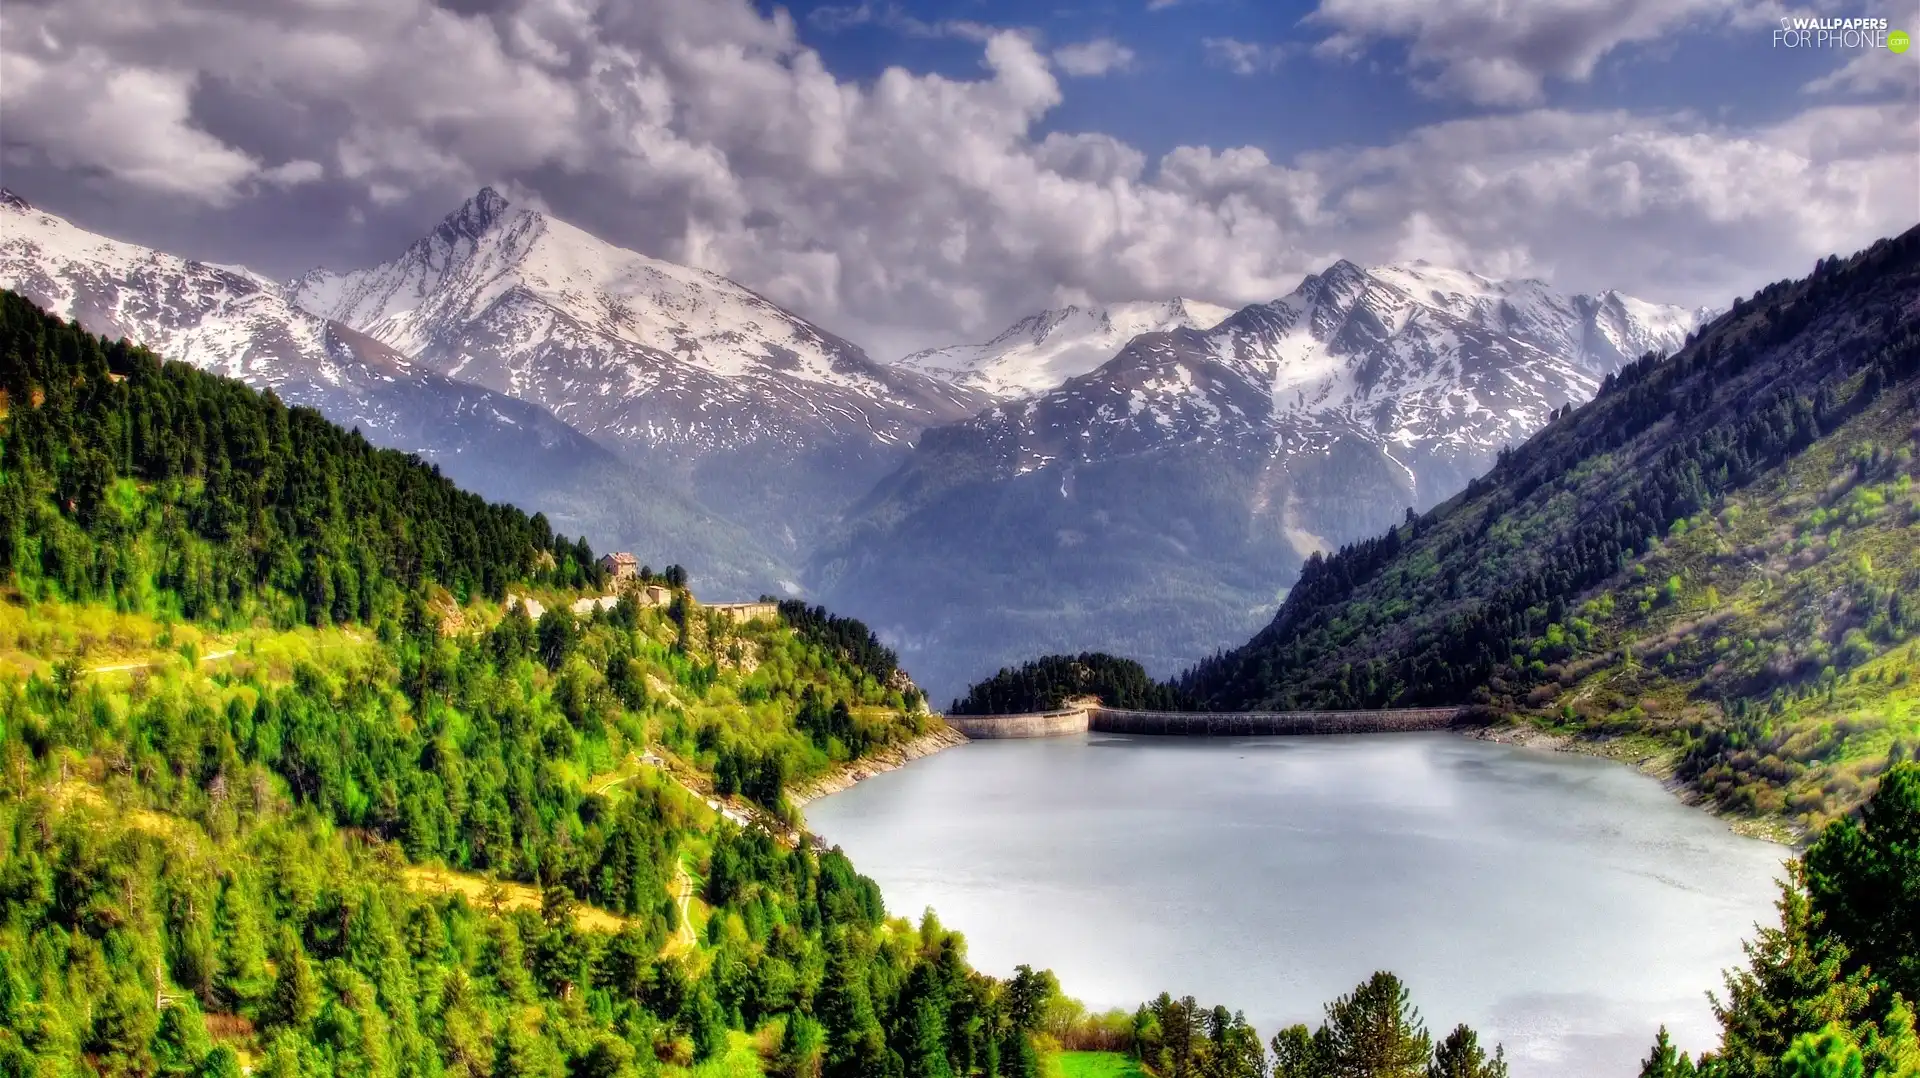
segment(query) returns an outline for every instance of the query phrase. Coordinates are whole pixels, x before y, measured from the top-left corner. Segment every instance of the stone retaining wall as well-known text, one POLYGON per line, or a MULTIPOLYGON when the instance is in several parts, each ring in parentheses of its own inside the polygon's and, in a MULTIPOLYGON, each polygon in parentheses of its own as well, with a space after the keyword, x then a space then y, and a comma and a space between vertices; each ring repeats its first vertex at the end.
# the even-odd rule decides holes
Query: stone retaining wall
POLYGON ((764 602, 742 602, 740 603, 725 603, 707 604, 706 608, 737 622, 744 622, 762 618, 778 618, 778 603, 764 602))

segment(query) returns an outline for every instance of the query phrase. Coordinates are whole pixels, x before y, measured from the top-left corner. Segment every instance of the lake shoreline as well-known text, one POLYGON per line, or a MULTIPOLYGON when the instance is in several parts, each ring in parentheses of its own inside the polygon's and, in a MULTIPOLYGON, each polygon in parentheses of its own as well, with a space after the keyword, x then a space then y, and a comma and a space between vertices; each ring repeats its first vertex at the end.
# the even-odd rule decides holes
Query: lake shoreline
POLYGON ((1542 750, 1593 756, 1620 763, 1661 782, 1662 786, 1683 804, 1717 818, 1736 834, 1789 847, 1801 845, 1807 836, 1781 821, 1727 814, 1675 775, 1678 760, 1673 750, 1647 751, 1645 743, 1626 738, 1591 738, 1543 729, 1522 719, 1503 725, 1492 725, 1459 730, 1463 735, 1475 739, 1542 750))
POLYGON ((788 791, 788 798, 797 809, 815 800, 850 789, 862 781, 940 752, 969 743, 969 738, 937 719, 936 725, 925 733, 907 741, 885 747, 836 768, 829 773, 788 791))
POLYGON ((1021 962, 1052 968, 1087 1006, 1130 1005, 1163 989, 1231 1002, 1265 1029, 1313 1012, 1385 961, 1431 997, 1448 999, 1447 1015, 1505 1043, 1521 1078, 1633 1072, 1660 1022, 1689 1049, 1706 1044, 1714 1023, 1701 991, 1739 960, 1739 928, 1767 916, 1784 847, 1745 840, 1630 769, 1476 739, 1462 730, 1405 735, 1260 739, 1107 735, 999 740, 970 752, 939 752, 919 765, 807 806, 807 827, 880 884, 889 910, 909 916, 929 906, 965 933, 979 968, 1005 973, 1021 962), (1473 963, 1460 962, 1460 939, 1476 940, 1473 963))
MULTIPOLYGON (((1675 776, 1677 760, 1673 750, 1649 750, 1646 742, 1631 738, 1591 738, 1544 729, 1523 719, 1503 724, 1454 729, 1470 739, 1598 757, 1622 764, 1660 782, 1680 803, 1716 817, 1736 834, 1794 848, 1803 843, 1806 836, 1778 819, 1757 819, 1725 813, 1675 776)), ((973 740, 942 721, 926 733, 848 763, 788 794, 796 808, 849 789, 871 777, 904 767, 910 763, 968 743, 973 740)))

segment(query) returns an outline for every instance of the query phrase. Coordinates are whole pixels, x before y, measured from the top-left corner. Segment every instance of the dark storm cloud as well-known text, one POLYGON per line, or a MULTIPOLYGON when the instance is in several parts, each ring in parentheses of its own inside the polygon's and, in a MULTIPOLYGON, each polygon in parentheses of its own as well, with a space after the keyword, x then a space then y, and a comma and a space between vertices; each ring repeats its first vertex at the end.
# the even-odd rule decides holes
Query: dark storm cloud
MULTIPOLYGON (((267 0, 221 7, 198 0, 63 0, 59 5, 9 5, 0 50, 0 103, 7 183, 92 228, 178 251, 288 275, 319 261, 341 268, 391 256, 483 182, 618 242, 728 274, 883 352, 993 331, 1015 315, 1056 301, 1189 295, 1229 302, 1271 298, 1335 257, 1376 260, 1423 256, 1497 274, 1544 273, 1573 288, 1616 286, 1660 301, 1707 302, 1910 223, 1916 146, 1911 118, 1896 105, 1824 106, 1764 129, 1727 129, 1691 116, 1531 111, 1421 128, 1394 142, 1274 161, 1255 148, 1180 147, 1157 160, 1106 134, 1039 133, 1064 94, 1062 61, 1024 34, 982 32, 980 74, 967 80, 889 70, 864 85, 838 79, 798 38, 786 15, 761 16, 744 0, 500 0, 267 0)), ((1581 51, 1552 29, 1486 54, 1505 63, 1541 56, 1577 73, 1581 51)), ((1385 16, 1355 0, 1328 4, 1342 34, 1386 34, 1385 16)), ((1127 78, 1115 53, 1069 53, 1077 72, 1127 78)), ((1403 19, 1397 34, 1427 33, 1403 19)))

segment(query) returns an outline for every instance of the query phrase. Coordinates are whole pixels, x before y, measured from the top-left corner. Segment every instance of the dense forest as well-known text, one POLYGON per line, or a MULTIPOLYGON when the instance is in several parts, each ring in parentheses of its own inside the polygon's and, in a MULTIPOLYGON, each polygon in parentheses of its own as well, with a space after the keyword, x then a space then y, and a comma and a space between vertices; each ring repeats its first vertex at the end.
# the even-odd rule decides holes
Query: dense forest
POLYGON ((778 607, 782 619, 809 643, 827 650, 843 661, 864 670, 882 684, 908 684, 910 679, 899 665, 896 653, 883 644, 867 625, 856 619, 833 614, 824 608, 795 600, 781 600, 778 607))
POLYGON ((1055 655, 1030 661, 1017 668, 1006 668, 970 687, 966 695, 953 703, 949 710, 954 715, 984 715, 1040 712, 1059 708, 1067 700, 1092 695, 1110 707, 1143 710, 1182 710, 1186 699, 1174 687, 1154 681, 1138 662, 1105 654, 1088 652, 1073 656, 1055 655))
POLYGON ((397 614, 403 598, 431 579, 458 597, 500 597, 510 580, 576 587, 597 581, 587 543, 553 534, 544 519, 466 493, 412 456, 375 448, 308 409, 286 407, 273 397, 127 344, 93 336, 8 291, 0 293, 0 405, 7 413, 0 492, 0 569, 31 595, 105 602, 123 610, 156 610, 196 620, 234 620, 262 611, 279 622, 375 621, 397 614))

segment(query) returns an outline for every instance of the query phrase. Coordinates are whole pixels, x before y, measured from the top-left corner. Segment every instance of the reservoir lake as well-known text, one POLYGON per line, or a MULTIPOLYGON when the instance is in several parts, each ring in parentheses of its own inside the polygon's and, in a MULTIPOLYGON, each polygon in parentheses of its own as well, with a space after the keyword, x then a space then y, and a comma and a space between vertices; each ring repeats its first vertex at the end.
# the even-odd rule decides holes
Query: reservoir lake
POLYGON ((1515 1078, 1633 1075, 1662 1022, 1689 1051, 1713 1045, 1717 1029, 1706 998, 1759 922, 1770 923, 1786 848, 1733 834, 1723 822, 1679 802, 1657 781, 1611 761, 1435 733, 1245 739, 1140 738, 1093 734, 1050 739, 979 741, 934 755, 805 806, 808 826, 880 883, 891 913, 916 918, 925 907, 966 935, 974 964, 1004 977, 1020 962, 1056 971, 1065 991, 1096 1009, 1132 1007, 1164 990, 1245 1011, 1264 1038, 1294 1021, 1316 1025, 1325 1004, 1380 968, 1400 974, 1436 1040, 1459 1021, 1504 1044, 1515 1078))

